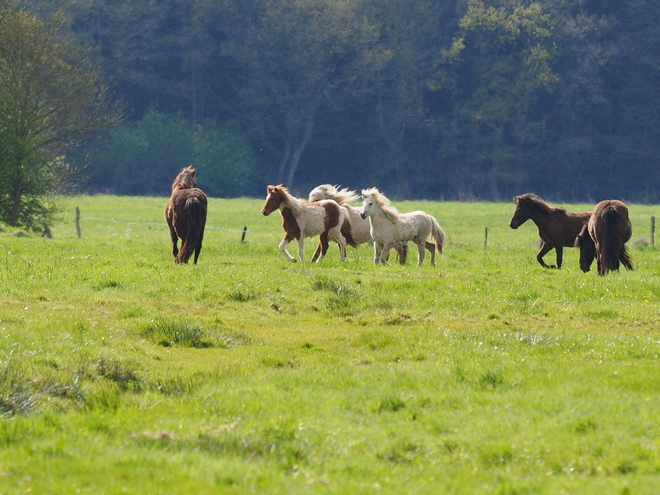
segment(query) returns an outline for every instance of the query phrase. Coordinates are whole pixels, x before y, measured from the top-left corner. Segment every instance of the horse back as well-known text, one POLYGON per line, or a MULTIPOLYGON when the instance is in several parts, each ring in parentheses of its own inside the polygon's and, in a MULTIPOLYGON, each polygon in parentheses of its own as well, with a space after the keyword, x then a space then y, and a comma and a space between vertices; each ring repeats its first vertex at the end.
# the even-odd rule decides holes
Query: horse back
POLYGON ((177 219, 181 220, 192 214, 199 218, 203 217, 205 222, 207 210, 207 198, 204 192, 197 188, 192 188, 188 189, 179 189, 174 191, 166 207, 166 216, 171 218, 167 223, 177 224, 177 219))
POLYGON ((557 210, 552 215, 548 215, 544 221, 536 221, 540 236, 542 240, 554 247, 560 246, 573 247, 576 238, 584 226, 588 223, 592 213, 590 212, 579 212, 573 213, 562 210, 557 210))

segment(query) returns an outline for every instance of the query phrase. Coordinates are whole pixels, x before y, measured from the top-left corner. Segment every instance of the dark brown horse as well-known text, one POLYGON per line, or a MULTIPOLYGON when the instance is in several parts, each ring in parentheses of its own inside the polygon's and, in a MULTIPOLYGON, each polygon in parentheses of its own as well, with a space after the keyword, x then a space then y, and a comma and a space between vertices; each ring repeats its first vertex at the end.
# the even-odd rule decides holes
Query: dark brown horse
POLYGON ((563 255, 563 246, 573 246, 577 235, 588 221, 591 216, 591 212, 571 213, 562 208, 552 208, 540 197, 532 193, 528 193, 513 198, 517 206, 509 224, 512 229, 516 229, 530 218, 536 224, 542 243, 537 256, 538 261, 544 268, 561 268, 563 255), (547 265, 542 259, 553 247, 556 251, 556 257, 557 265, 547 265))
POLYGON ((207 213, 207 198, 203 191, 196 187, 195 170, 191 167, 186 167, 178 174, 173 183, 171 197, 165 208, 165 216, 169 229, 173 246, 173 254, 175 263, 187 263, 194 251, 194 264, 196 264, 201 251, 207 213), (180 252, 177 245, 179 237, 182 242, 180 252))
POLYGON ((629 219, 628 210, 623 202, 616 200, 606 200, 597 204, 589 221, 581 230, 575 241, 575 246, 580 248, 580 268, 585 272, 589 271, 594 258, 597 259, 598 274, 603 275, 612 270, 618 270, 621 263, 629 270, 633 269, 631 257, 626 248, 625 244, 632 236, 632 226, 629 219))

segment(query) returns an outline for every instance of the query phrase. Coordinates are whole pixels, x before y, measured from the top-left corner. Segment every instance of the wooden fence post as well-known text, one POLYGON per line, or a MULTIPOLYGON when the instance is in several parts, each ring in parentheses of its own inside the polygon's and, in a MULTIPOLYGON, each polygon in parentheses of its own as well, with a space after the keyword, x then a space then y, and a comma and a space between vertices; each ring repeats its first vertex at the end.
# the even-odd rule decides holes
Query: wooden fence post
POLYGON ((247 227, 245 226, 242 233, 241 242, 243 243, 245 240, 247 229, 247 227))
POLYGON ((75 212, 75 217, 76 233, 78 238, 81 238, 82 234, 81 232, 80 221, 80 211, 79 207, 76 207, 75 212))
POLYGON ((654 244, 655 228, 655 216, 651 216, 651 245, 653 248, 654 244))
POLYGON ((487 249, 488 235, 488 229, 489 228, 485 227, 484 248, 485 249, 487 249))

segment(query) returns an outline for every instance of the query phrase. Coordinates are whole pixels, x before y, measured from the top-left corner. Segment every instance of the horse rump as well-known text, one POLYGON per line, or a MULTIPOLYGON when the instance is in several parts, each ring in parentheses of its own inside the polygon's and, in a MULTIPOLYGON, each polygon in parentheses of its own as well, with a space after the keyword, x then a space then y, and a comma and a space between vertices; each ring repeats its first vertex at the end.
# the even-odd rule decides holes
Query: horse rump
POLYGON ((177 222, 175 226, 177 233, 182 240, 181 248, 175 259, 175 263, 187 263, 194 252, 194 264, 196 264, 201 251, 206 219, 207 213, 207 201, 206 196, 202 194, 187 197, 182 206, 182 210, 177 217, 177 222))
POLYGON ((597 254, 599 275, 604 275, 609 271, 618 270, 621 262, 627 269, 632 270, 632 259, 625 245, 632 235, 632 228, 629 218, 627 206, 618 200, 607 200, 601 202, 597 205, 589 222, 588 230, 597 247, 597 254))

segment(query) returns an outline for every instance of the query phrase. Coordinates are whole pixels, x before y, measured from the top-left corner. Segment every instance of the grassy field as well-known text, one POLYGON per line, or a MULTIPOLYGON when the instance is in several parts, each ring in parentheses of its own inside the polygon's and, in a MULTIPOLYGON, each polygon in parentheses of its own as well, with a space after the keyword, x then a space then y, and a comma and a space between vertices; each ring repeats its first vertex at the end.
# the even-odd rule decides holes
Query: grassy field
MULTIPOLYGON (((319 265, 287 262, 276 247, 282 236, 280 215, 261 216, 262 199, 210 200, 205 244, 198 265, 174 265, 162 213, 166 198, 84 197, 63 198, 64 216, 50 240, 5 229, 0 235, 0 493, 189 494, 245 493, 568 494, 656 494, 660 492, 660 266, 657 249, 649 245, 650 216, 660 214, 659 206, 632 205, 634 269, 601 277, 578 270, 578 253, 566 250, 563 270, 545 270, 536 262, 537 232, 531 221, 514 231, 507 226, 514 204, 404 202, 395 204, 402 212, 420 208, 437 217, 450 241, 437 267, 408 265, 373 266, 371 248, 349 249, 349 261, 340 263, 335 245, 319 265), (82 239, 76 238, 74 207, 81 210, 82 239), (242 228, 250 229, 241 243, 242 228)), ((305 255, 309 260, 316 244, 309 240, 305 255)), ((568 205, 573 211, 590 209, 590 205, 568 205)))

